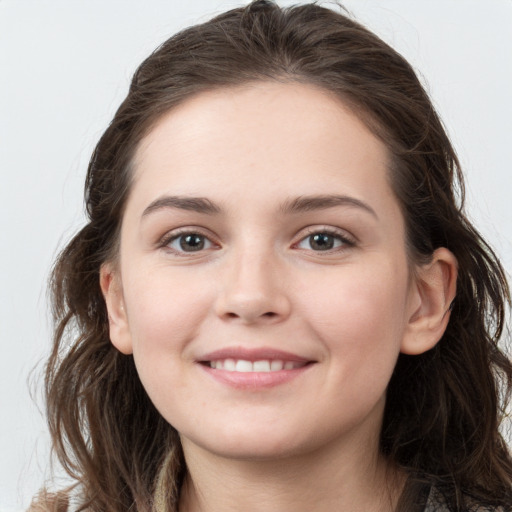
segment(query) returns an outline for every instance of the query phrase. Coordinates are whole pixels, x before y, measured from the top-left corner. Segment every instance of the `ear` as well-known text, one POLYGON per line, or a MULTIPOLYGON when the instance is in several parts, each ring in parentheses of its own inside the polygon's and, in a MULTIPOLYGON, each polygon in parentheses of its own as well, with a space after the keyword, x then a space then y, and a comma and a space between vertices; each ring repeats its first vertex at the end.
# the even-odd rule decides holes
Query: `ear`
POLYGON ((112 343, 118 350, 124 354, 129 354, 133 353, 132 342, 123 295, 122 286, 119 273, 115 271, 113 265, 109 263, 104 263, 100 269, 100 285, 106 304, 108 314, 110 339, 112 343))
POLYGON ((456 293, 457 269, 457 261, 454 255, 446 248, 439 248, 434 253, 431 262, 416 269, 413 279, 408 322, 401 346, 401 352, 410 355, 416 355, 426 352, 435 346, 444 334, 451 314, 451 305, 456 293))

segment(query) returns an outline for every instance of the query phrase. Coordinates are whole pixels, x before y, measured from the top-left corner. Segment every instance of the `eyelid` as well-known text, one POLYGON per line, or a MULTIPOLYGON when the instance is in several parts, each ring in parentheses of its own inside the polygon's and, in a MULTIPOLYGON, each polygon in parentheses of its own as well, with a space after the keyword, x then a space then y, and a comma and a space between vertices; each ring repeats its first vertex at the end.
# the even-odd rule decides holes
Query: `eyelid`
MULTIPOLYGON (((218 249, 220 245, 216 238, 210 231, 198 226, 183 226, 169 231, 159 238, 155 245, 159 248, 165 249, 174 254, 181 256, 191 256, 195 254, 197 256, 213 249, 218 249), (206 238, 212 244, 211 248, 205 249, 195 252, 177 251, 169 247, 170 243, 179 237, 188 234, 197 234, 206 238)), ((331 226, 323 225, 315 225, 305 227, 297 234, 291 248, 296 248, 305 239, 309 236, 316 234, 326 234, 336 237, 342 241, 342 247, 324 251, 307 251, 311 252, 328 254, 344 250, 350 247, 355 247, 358 243, 357 238, 345 230, 331 226)))
POLYGON ((297 241, 293 243, 293 247, 295 248, 305 239, 315 234, 325 234, 336 237, 342 241, 342 247, 323 251, 311 251, 311 252, 328 254, 340 251, 342 251, 347 248, 356 246, 358 242, 357 238, 345 230, 331 226, 321 225, 315 225, 313 226, 309 226, 300 231, 296 237, 297 241))
POLYGON ((213 248, 219 248, 219 243, 215 241, 215 237, 208 231, 203 228, 195 226, 185 226, 180 228, 172 229, 159 238, 156 244, 158 248, 165 249, 180 256, 190 256, 203 254, 213 248), (212 244, 212 248, 205 249, 195 252, 178 251, 169 247, 169 244, 181 236, 188 235, 190 234, 196 234, 204 237, 212 244))

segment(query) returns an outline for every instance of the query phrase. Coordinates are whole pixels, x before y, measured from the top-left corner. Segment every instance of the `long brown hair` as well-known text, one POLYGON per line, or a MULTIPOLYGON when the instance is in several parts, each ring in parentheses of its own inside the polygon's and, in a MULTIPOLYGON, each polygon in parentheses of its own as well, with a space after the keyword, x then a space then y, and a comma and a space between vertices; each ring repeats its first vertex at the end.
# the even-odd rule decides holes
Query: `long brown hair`
MULTIPOLYGON (((177 432, 158 414, 139 381, 132 357, 120 354, 109 341, 107 312, 99 284, 100 265, 116 257, 122 213, 130 190, 133 156, 138 144, 162 114, 202 91, 265 80, 311 83, 337 95, 386 144, 393 159, 389 176, 405 217, 410 261, 428 260, 436 248, 448 247, 459 261, 458 290, 447 331, 435 348, 419 356, 400 355, 388 389, 380 446, 388 458, 410 474, 410 482, 432 482, 443 491, 452 510, 465 510, 465 499, 497 506, 512 504, 512 461, 499 429, 512 388, 512 364, 498 346, 510 297, 505 275, 496 256, 463 214, 463 181, 457 157, 434 108, 410 65, 378 37, 345 15, 313 4, 282 8, 267 0, 258 0, 243 8, 231 10, 205 23, 184 30, 163 43, 135 72, 129 92, 97 145, 90 162, 85 188, 88 222, 62 252, 55 265, 51 281, 55 330, 53 349, 46 368, 47 416, 56 454, 67 471, 82 485, 82 511, 143 511, 175 509, 185 468, 177 432)), ((405 494, 400 507, 406 511, 411 498, 405 494)))

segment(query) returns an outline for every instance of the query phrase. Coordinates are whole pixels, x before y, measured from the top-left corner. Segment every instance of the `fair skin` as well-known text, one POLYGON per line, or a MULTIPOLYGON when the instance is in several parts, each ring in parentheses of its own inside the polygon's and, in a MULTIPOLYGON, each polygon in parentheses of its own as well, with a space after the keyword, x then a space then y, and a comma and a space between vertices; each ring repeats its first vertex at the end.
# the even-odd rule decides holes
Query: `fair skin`
POLYGON ((394 508, 403 480, 379 453, 378 443, 387 386, 399 353, 419 354, 433 347, 441 337, 449 318, 448 308, 455 294, 456 260, 447 249, 438 249, 429 265, 413 266, 406 255, 403 214, 389 184, 387 148, 339 100, 310 85, 259 82, 235 89, 211 91, 194 97, 163 117, 141 143, 136 154, 134 181, 123 218, 118 261, 102 266, 101 285, 109 310, 111 342, 123 353, 133 355, 142 382, 158 410, 180 433, 188 470, 179 510, 209 512, 230 510, 292 512, 319 510, 385 511, 394 508))

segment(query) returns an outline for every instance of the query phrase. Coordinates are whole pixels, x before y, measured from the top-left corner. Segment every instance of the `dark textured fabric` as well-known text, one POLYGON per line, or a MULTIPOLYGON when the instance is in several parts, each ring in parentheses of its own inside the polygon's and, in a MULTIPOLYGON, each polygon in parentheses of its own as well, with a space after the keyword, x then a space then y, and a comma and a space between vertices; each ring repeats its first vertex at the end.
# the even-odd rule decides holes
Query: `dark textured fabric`
POLYGON ((450 511, 446 504, 444 497, 435 487, 431 487, 430 491, 428 495, 426 505, 423 512, 450 512, 450 511))
MULTIPOLYGON (((428 495, 425 507, 423 512, 453 512, 447 505, 446 501, 443 495, 436 487, 432 486, 428 495)), ((471 500, 468 500, 469 502, 463 512, 510 512, 511 508, 499 507, 493 507, 483 506, 476 503, 470 504, 471 500)))

